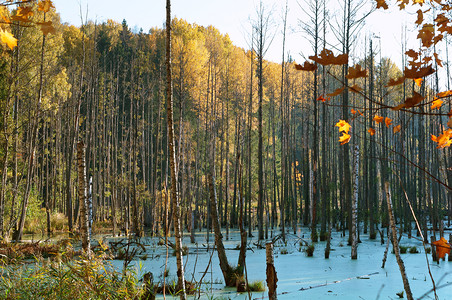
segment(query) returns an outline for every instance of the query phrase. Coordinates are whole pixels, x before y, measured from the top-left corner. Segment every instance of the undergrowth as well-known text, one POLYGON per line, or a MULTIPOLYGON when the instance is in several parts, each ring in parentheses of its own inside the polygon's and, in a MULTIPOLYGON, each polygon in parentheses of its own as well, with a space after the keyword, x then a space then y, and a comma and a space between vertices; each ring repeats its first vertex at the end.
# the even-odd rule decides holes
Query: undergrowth
POLYGON ((77 259, 65 261, 60 261, 41 258, 36 260, 33 264, 24 264, 4 265, 0 267, 1 272, 0 283, 0 299, 135 299, 139 298, 142 292, 141 285, 138 281, 138 276, 137 271, 129 268, 121 272, 116 271, 109 263, 100 256, 94 258, 90 260, 82 256, 77 259))

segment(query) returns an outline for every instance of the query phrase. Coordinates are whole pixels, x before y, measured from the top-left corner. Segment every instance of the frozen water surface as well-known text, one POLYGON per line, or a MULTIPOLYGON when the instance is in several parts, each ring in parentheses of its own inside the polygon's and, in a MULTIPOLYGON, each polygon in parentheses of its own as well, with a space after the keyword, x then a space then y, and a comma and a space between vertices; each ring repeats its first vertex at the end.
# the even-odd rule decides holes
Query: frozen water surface
MULTIPOLYGON (((347 237, 342 237, 339 232, 332 232, 330 259, 324 259, 325 242, 315 243, 314 257, 307 257, 299 243, 300 239, 309 242, 309 233, 305 227, 295 235, 288 235, 286 246, 280 240, 275 244, 274 257, 278 280, 277 287, 278 299, 399 299, 398 293, 404 291, 403 284, 396 259, 390 248, 385 268, 381 268, 385 245, 381 245, 379 236, 374 240, 370 240, 368 235, 361 234, 360 238, 362 242, 358 246, 358 260, 350 260, 351 247, 347 245, 347 237)), ((184 257, 186 279, 199 281, 206 270, 201 287, 200 299, 248 299, 248 293, 238 293, 232 288, 225 288, 222 274, 219 265, 217 253, 212 254, 214 235, 210 234, 210 247, 207 243, 206 232, 196 234, 196 244, 191 244, 186 232, 183 242, 189 249, 189 255, 184 257)), ((432 284, 428 271, 426 258, 422 244, 419 240, 404 235, 400 242, 402 246, 416 246, 420 253, 415 254, 407 253, 402 255, 413 295, 416 300, 432 289, 432 284)), ((152 272, 156 281, 161 280, 165 267, 166 253, 165 246, 157 246, 158 238, 146 238, 142 240, 147 244, 147 257, 132 263, 139 273, 152 272)), ((251 249, 247 251, 246 264, 248 281, 263 281, 265 285, 266 273, 265 249, 257 249, 257 233, 254 233, 254 238, 248 238, 248 244, 251 249)), ((440 299, 452 299, 452 262, 442 261, 437 265, 428 254, 428 259, 433 277, 438 287, 445 286, 436 291, 440 299)), ((224 242, 230 265, 236 265, 239 251, 233 250, 240 242, 239 231, 231 231, 229 240, 224 242)), ((172 254, 172 249, 169 249, 168 263, 169 273, 166 282, 176 281, 176 258, 172 254)), ((267 292, 252 293, 252 299, 266 299, 267 292)), ((115 260, 112 264, 118 268, 122 267, 123 262, 115 260)), ((422 299, 434 299, 434 294, 430 293, 422 299)), ((161 294, 156 298, 164 298, 161 294)))

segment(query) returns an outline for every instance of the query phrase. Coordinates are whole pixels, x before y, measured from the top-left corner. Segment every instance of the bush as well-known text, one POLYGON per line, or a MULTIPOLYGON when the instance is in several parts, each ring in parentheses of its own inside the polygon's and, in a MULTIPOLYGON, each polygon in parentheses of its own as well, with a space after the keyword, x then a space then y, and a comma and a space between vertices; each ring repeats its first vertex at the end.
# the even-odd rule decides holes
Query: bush
POLYGON ((408 253, 407 252, 407 251, 409 247, 407 246, 399 246, 400 252, 402 254, 408 253))
POLYGON ((51 230, 54 231, 64 231, 67 227, 67 219, 65 215, 61 213, 55 213, 50 216, 51 225, 51 230))
POLYGON ((312 257, 315 249, 315 246, 312 244, 308 246, 304 249, 304 251, 308 257, 312 257))
POLYGON ((418 251, 417 247, 414 246, 409 249, 409 253, 413 254, 418 253, 420 252, 418 251))
POLYGON ((282 248, 280 251, 281 256, 282 255, 284 255, 288 254, 288 250, 286 248, 282 248))
POLYGON ((427 254, 430 254, 432 249, 429 247, 428 247, 425 249, 427 254))

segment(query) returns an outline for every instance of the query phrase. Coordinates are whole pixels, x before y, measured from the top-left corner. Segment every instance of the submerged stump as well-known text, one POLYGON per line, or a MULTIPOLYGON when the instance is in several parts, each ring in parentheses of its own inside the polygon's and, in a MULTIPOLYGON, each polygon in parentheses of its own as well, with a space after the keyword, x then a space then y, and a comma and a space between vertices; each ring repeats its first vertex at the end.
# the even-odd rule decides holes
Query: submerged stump
POLYGON ((268 297, 272 300, 277 299, 276 289, 277 287, 277 280, 278 282, 276 271, 274 266, 273 251, 273 244, 271 243, 267 243, 266 246, 266 260, 267 264, 266 273, 267 278, 266 280, 268 288, 268 297))

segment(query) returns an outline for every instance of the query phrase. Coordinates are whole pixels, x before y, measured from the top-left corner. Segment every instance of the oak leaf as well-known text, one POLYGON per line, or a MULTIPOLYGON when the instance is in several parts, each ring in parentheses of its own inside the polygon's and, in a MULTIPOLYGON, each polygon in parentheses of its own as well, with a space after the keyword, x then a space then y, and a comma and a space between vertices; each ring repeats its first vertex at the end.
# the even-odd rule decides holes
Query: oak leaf
POLYGON ((391 109, 394 110, 399 110, 402 108, 410 108, 420 103, 424 98, 423 96, 418 93, 414 91, 413 92, 413 96, 406 99, 404 103, 402 103, 391 109))
POLYGON ((332 51, 324 48, 318 56, 309 56, 309 60, 310 59, 322 65, 343 65, 348 63, 348 55, 346 54, 341 54, 335 57, 332 51))
POLYGON ((369 132, 371 136, 375 135, 376 132, 375 129, 371 128, 369 128, 368 131, 369 132))
POLYGON ((402 76, 396 79, 391 78, 386 86, 387 87, 389 87, 399 85, 404 83, 405 78, 406 77, 402 76))
POLYGON ((392 119, 391 119, 387 117, 385 119, 386 128, 387 126, 389 128, 392 122, 392 119))
POLYGON ((17 40, 10 32, 4 31, 1 28, 0 31, 0 37, 1 41, 5 44, 12 50, 13 48, 17 46, 17 40))
POLYGON ((53 26, 51 21, 46 21, 48 22, 42 22, 36 23, 40 25, 43 35, 47 35, 49 33, 55 34, 55 28, 53 26))
POLYGON ((30 17, 34 15, 33 14, 32 7, 28 6, 24 7, 19 6, 21 7, 18 7, 16 15, 12 16, 11 19, 11 20, 24 22, 31 22, 30 17))
POLYGON ((414 59, 412 60, 417 60, 419 55, 419 52, 417 52, 412 49, 411 49, 407 51, 406 50, 405 54, 410 57, 414 59))
POLYGON ((317 101, 320 101, 325 102, 327 99, 324 98, 322 94, 321 97, 320 95, 317 99, 317 101))
POLYGON ((348 88, 351 89, 349 90, 355 93, 360 93, 358 92, 362 91, 362 88, 361 88, 357 85, 356 84, 348 88))
POLYGON ((356 67, 350 67, 346 76, 347 79, 354 79, 358 78, 367 77, 367 70, 362 70, 360 65, 358 64, 354 66, 356 67))
POLYGON ((329 94, 326 95, 329 97, 333 97, 341 94, 345 89, 345 87, 344 87, 337 89, 333 92, 329 94))
POLYGON ((421 78, 416 78, 418 79, 413 79, 416 85, 420 87, 421 87, 423 79, 421 78))
POLYGON ((394 134, 400 132, 401 130, 401 125, 398 125, 393 128, 393 132, 394 134))
POLYGON ((442 62, 441 58, 440 60, 437 53, 434 53, 435 60, 437 64, 439 67, 443 67, 442 62))
POLYGON ((377 8, 376 6, 377 10, 379 8, 383 8, 385 10, 389 9, 388 8, 388 6, 386 2, 384 1, 386 0, 376 0, 377 4, 377 8))
POLYGON ((378 124, 384 121, 384 117, 376 115, 375 116, 373 119, 373 121, 374 121, 378 124))
POLYGON ((440 108, 442 106, 443 102, 441 99, 438 99, 434 101, 433 100, 432 105, 430 109, 432 110, 438 108, 440 108))
POLYGON ((310 63, 306 61, 305 61, 303 65, 295 64, 295 68, 296 70, 305 71, 315 71, 317 69, 317 65, 310 63))
POLYGON ((447 129, 441 134, 437 137, 435 135, 431 135, 431 137, 432 141, 436 142, 438 145, 437 147, 438 149, 448 147, 452 144, 452 129, 447 129))
POLYGON ((49 12, 51 8, 54 8, 54 6, 51 0, 41 0, 38 4, 38 10, 41 11, 45 12, 49 12))
POLYGON ((430 64, 429 66, 423 67, 416 67, 410 68, 410 69, 406 67, 404 71, 405 78, 414 79, 425 77, 434 73, 435 72, 435 68, 434 70, 430 64))
POLYGON ((344 132, 348 134, 349 131, 351 127, 349 123, 344 120, 339 120, 339 121, 335 126, 339 127, 339 132, 344 132))
POLYGON ((423 13, 421 9, 420 8, 417 12, 417 19, 415 23, 415 24, 420 25, 422 24, 423 20, 423 13))
POLYGON ((421 39, 422 43, 423 46, 427 48, 428 48, 433 45, 434 41, 433 40, 435 36, 434 32, 434 28, 433 24, 427 23, 429 24, 424 24, 422 29, 419 30, 417 37, 419 39, 421 39))
POLYGON ((452 90, 448 90, 448 91, 441 92, 437 94, 438 99, 439 98, 442 98, 450 96, 452 96, 452 90))
POLYGON ((444 237, 441 237, 440 240, 439 240, 432 242, 432 245, 436 246, 436 250, 437 258, 438 260, 444 258, 446 253, 447 254, 450 255, 451 247, 450 245, 444 237))
POLYGON ((343 145, 349 142, 351 137, 350 135, 344 132, 342 136, 339 138, 339 142, 342 143, 339 145, 343 145))

